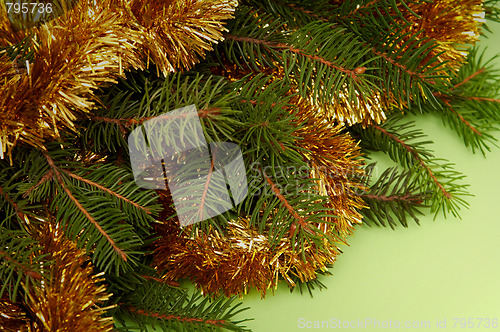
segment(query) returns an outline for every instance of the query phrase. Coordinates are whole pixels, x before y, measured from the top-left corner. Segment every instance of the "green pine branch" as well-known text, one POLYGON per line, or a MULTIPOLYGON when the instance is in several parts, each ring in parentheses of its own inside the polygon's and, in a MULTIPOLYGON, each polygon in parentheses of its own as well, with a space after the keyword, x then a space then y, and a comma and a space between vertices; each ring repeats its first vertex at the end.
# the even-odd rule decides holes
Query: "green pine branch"
POLYGON ((130 173, 123 174, 120 178, 124 185, 121 191, 127 191, 126 197, 111 189, 98 182, 106 183, 112 167, 97 167, 82 170, 89 173, 85 179, 60 165, 47 153, 45 157, 54 173, 54 181, 56 185, 56 195, 51 203, 51 207, 56 219, 60 221, 68 237, 93 252, 93 260, 96 266, 104 271, 114 270, 117 274, 138 259, 137 255, 143 253, 140 249, 144 241, 129 221, 138 219, 142 226, 143 233, 154 219, 150 217, 151 211, 141 205, 150 203, 154 199, 148 191, 137 192, 138 188, 129 184, 133 181, 130 173), (138 203, 131 199, 133 195, 141 199, 138 203), (127 215, 131 210, 135 210, 133 214, 127 215), (90 179, 97 178, 98 183, 90 179))
POLYGON ((120 308, 113 316, 124 326, 118 330, 127 331, 147 331, 147 325, 159 328, 164 331, 184 331, 188 332, 195 331, 250 331, 240 325, 249 319, 236 320, 236 316, 249 308, 240 308, 241 303, 234 304, 235 298, 218 297, 213 299, 206 297, 202 297, 200 293, 196 291, 190 295, 187 290, 174 287, 155 281, 148 281, 143 283, 127 296, 121 298, 120 308), (133 318, 133 324, 128 323, 129 317, 133 318))
POLYGON ((294 105, 290 104, 290 87, 285 80, 273 80, 269 77, 258 75, 249 80, 245 78, 232 84, 231 87, 240 92, 233 107, 239 110, 239 119, 241 126, 237 132, 246 164, 249 189, 247 199, 238 206, 238 213, 250 217, 250 224, 261 233, 267 232, 272 246, 278 245, 283 237, 291 235, 292 247, 305 255, 304 248, 309 244, 313 244, 320 250, 324 246, 323 239, 327 239, 332 244, 338 240, 336 234, 324 234, 318 225, 327 223, 326 219, 333 216, 334 212, 325 208, 326 198, 317 194, 317 186, 314 179, 309 179, 310 166, 305 162, 295 142, 301 139, 295 133, 300 127, 292 113, 294 105))
MULTIPOLYGON (((485 11, 485 18, 494 22, 499 22, 500 24, 500 10, 499 1, 497 0, 486 0, 483 2, 483 6, 485 11)), ((489 31, 487 27, 485 28, 489 31)))
POLYGON ((296 82, 301 96, 306 97, 310 96, 319 103, 330 103, 338 94, 340 89, 350 103, 356 105, 370 98, 373 91, 378 89, 372 81, 377 81, 378 77, 364 72, 371 69, 373 58, 363 58, 370 51, 361 44, 353 34, 346 32, 344 28, 332 28, 330 23, 320 22, 312 22, 295 31, 286 31, 268 14, 259 13, 249 8, 241 8, 237 14, 235 20, 227 25, 230 31, 219 50, 229 60, 240 66, 244 64, 250 69, 258 71, 264 68, 257 66, 282 67, 286 78, 290 82, 296 82))
MULTIPOLYGON (((439 60, 438 55, 430 56, 436 47, 435 41, 422 39, 418 32, 411 34, 405 31, 406 25, 393 23, 389 29, 377 29, 377 39, 355 28, 366 23, 340 24, 330 18, 320 17, 305 9, 292 3, 272 2, 263 2, 260 7, 280 17, 280 21, 268 12, 242 6, 238 9, 235 19, 228 23, 229 32, 226 36, 226 42, 222 43, 212 57, 224 67, 223 59, 234 63, 243 68, 259 71, 266 67, 281 67, 288 81, 296 85, 302 97, 311 98, 318 103, 330 103, 340 95, 345 97, 348 104, 363 106, 379 92, 385 94, 394 96, 394 101, 401 107, 417 107, 420 111, 424 103, 439 109, 442 105, 437 102, 433 92, 445 90, 448 86, 444 63, 439 60), (303 19, 292 20, 293 14, 309 16, 309 20, 303 19)), ((399 13, 395 9, 389 12, 399 13)), ((387 6, 394 6, 391 1, 387 6)))
MULTIPOLYGON (((258 197, 255 203, 249 200, 246 207, 250 207, 250 202, 253 210, 251 214, 250 224, 261 232, 268 231, 269 235, 269 241, 272 247, 278 246, 282 238, 291 236, 292 248, 301 253, 305 261, 305 248, 313 244, 319 251, 323 247, 325 238, 332 245, 336 244, 338 240, 334 235, 325 233, 320 226, 328 223, 327 218, 335 217, 333 211, 324 207, 327 201, 325 197, 315 194, 316 184, 310 179, 299 180, 296 178, 288 179, 286 175, 273 180, 269 175, 262 171, 262 175, 267 185, 259 196, 254 192, 248 193, 258 197), (293 188, 292 192, 286 192, 289 187, 293 188)), ((289 174, 293 176, 298 174, 289 174)))
POLYGON ((360 135, 362 144, 368 149, 385 152, 393 160, 408 170, 413 170, 414 175, 417 179, 422 192, 430 192, 432 196, 424 202, 430 205, 431 211, 436 217, 440 210, 445 215, 450 212, 453 216, 459 216, 458 211, 461 207, 469 207, 463 197, 471 195, 467 192, 468 185, 462 183, 464 175, 454 170, 452 164, 434 156, 427 146, 432 142, 425 139, 425 135, 421 130, 415 129, 414 122, 403 122, 404 115, 395 114, 382 125, 372 125, 363 130, 354 127, 356 134, 360 135))
POLYGON ((440 110, 441 106, 436 100, 433 92, 442 91, 448 88, 447 76, 442 74, 445 69, 445 63, 439 60, 439 54, 430 57, 431 52, 436 48, 436 43, 432 40, 424 40, 418 37, 419 33, 414 34, 406 33, 402 34, 397 30, 395 35, 392 33, 388 34, 373 44, 372 52, 379 56, 378 69, 375 75, 379 74, 383 79, 382 90, 386 95, 394 94, 395 101, 399 107, 403 106, 411 110, 415 104, 418 111, 422 111, 423 103, 440 110), (421 59, 427 59, 425 62, 421 59))
POLYGON ((222 78, 197 75, 192 76, 179 74, 173 74, 164 79, 158 78, 152 78, 147 71, 129 73, 126 80, 120 80, 118 84, 106 92, 104 103, 106 107, 99 109, 88 120, 81 123, 82 136, 81 141, 84 148, 99 153, 103 151, 119 152, 126 156, 128 148, 127 138, 129 133, 138 126, 148 120, 178 108, 194 104, 197 108, 207 137, 207 142, 216 141, 232 140, 234 128, 238 126, 238 122, 234 119, 235 111, 230 108, 229 104, 234 98, 234 93, 228 91, 227 82, 222 78))
POLYGON ((293 133, 297 128, 294 122, 295 118, 291 113, 290 94, 289 96, 290 86, 279 80, 275 81, 270 77, 258 75, 249 80, 243 79, 230 85, 232 89, 238 93, 235 101, 232 106, 239 111, 238 116, 240 127, 234 132, 240 143, 244 148, 244 156, 253 162, 265 162, 274 165, 278 163, 284 164, 288 161, 302 163, 302 156, 296 151, 295 142, 299 138, 293 133), (269 88, 262 89, 263 85, 269 88))
POLYGON ((350 103, 354 105, 367 102, 376 86, 373 82, 379 79, 364 71, 369 70, 373 59, 363 59, 369 50, 361 45, 355 36, 346 32, 344 28, 332 28, 330 23, 318 22, 312 22, 294 32, 285 32, 278 30, 279 26, 274 25, 271 17, 267 14, 261 14, 252 20, 238 21, 239 15, 248 17, 254 11, 249 9, 244 10, 236 17, 235 24, 229 26, 230 31, 221 50, 229 60, 241 65, 242 60, 248 64, 250 68, 258 71, 257 63, 271 67, 282 66, 286 79, 290 82, 296 82, 302 97, 312 96, 317 103, 330 103, 341 90, 350 103), (253 28, 256 24, 267 27, 257 30, 253 28))
POLYGON ((40 247, 36 241, 24 230, 14 230, 3 227, 0 227, 0 298, 6 292, 10 300, 15 302, 18 295, 22 294, 26 295, 26 291, 30 288, 32 283, 40 283, 43 278, 42 274, 43 266, 48 263, 45 256, 36 255, 40 247))
POLYGON ((130 169, 92 160, 88 166, 82 160, 74 140, 69 139, 64 143, 49 143, 46 152, 19 147, 13 158, 13 166, 6 168, 5 176, 0 176, 1 184, 0 204, 3 208, 4 217, 3 226, 13 230, 29 225, 25 218, 50 218, 58 222, 68 237, 77 242, 80 247, 85 247, 97 267, 106 272, 120 273, 137 263, 140 253, 145 252, 141 248, 149 232, 150 226, 159 210, 155 202, 156 197, 152 192, 138 188, 135 184, 130 169))
MULTIPOLYGON (((408 225, 408 218, 410 217, 419 225, 419 220, 417 216, 422 214, 422 208, 428 207, 424 204, 431 196, 431 192, 421 192, 420 180, 416 175, 418 171, 411 169, 401 172, 396 167, 386 169, 374 183, 369 186, 368 190, 360 195, 367 204, 367 209, 360 210, 364 217, 363 222, 368 225, 374 224, 378 226, 389 226, 394 229, 398 222, 406 228, 408 225)), ((367 183, 372 177, 372 172, 375 165, 371 164, 366 167, 367 173, 367 183)))
POLYGON ((19 221, 23 221, 26 212, 17 200, 17 192, 15 189, 15 184, 19 177, 15 174, 15 169, 7 164, 5 161, 1 161, 0 164, 3 170, 0 176, 0 216, 1 218, 0 225, 10 228, 11 227, 16 228, 19 221))
POLYGON ((484 155, 496 141, 493 133, 499 131, 500 119, 500 100, 496 99, 500 91, 500 76, 498 70, 493 68, 492 62, 495 58, 485 61, 484 56, 476 47, 470 50, 466 61, 452 81, 453 86, 448 92, 435 93, 436 97, 442 105, 442 111, 436 112, 442 117, 444 122, 463 139, 465 146, 469 147, 474 153, 478 150, 484 155))

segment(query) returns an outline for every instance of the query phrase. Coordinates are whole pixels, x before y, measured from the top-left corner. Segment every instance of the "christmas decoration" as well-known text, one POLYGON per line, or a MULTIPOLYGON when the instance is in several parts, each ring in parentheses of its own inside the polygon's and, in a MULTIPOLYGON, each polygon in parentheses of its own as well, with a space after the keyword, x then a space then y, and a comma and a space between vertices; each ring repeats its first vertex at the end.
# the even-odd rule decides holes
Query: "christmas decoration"
POLYGON ((455 70, 459 70, 460 65, 466 60, 467 49, 467 45, 472 45, 479 39, 482 24, 480 24, 485 22, 485 14, 481 1, 461 1, 457 2, 449 1, 437 1, 419 5, 410 3, 407 9, 402 9, 404 17, 412 24, 407 27, 408 31, 412 33, 419 33, 421 40, 434 39, 437 43, 437 47, 433 50, 429 56, 434 56, 438 57, 440 61, 445 62, 455 70), (408 10, 416 14, 417 15, 408 15, 408 10), (464 21, 464 17, 470 18, 464 21))
POLYGON ((210 43, 221 39, 223 21, 230 18, 236 4, 232 2, 192 1, 151 2, 143 8, 141 0, 133 2, 109 0, 97 2, 90 0, 83 0, 63 15, 39 27, 16 33, 3 7, 0 16, 4 40, 3 44, 8 45, 28 35, 25 47, 10 51, 18 54, 11 61, 4 54, 0 59, 4 84, 2 90, 0 128, 0 158, 5 156, 19 140, 42 149, 44 140, 58 138, 60 130, 74 129, 74 121, 84 113, 88 112, 99 102, 94 90, 106 83, 116 82, 117 77, 123 76, 124 70, 131 68, 137 69, 147 67, 151 58, 156 62, 158 70, 165 75, 169 72, 191 67, 206 50, 211 50, 210 43))
POLYGON ((152 60, 158 71, 165 75, 183 68, 189 69, 203 57, 207 51, 212 51, 212 44, 222 40, 222 34, 225 30, 222 24, 231 17, 238 2, 231 0, 218 1, 212 0, 198 1, 194 0, 182 1, 150 1, 148 3, 138 0, 135 1, 124 1, 124 5, 129 11, 130 18, 134 18, 136 24, 131 28, 140 31, 143 40, 142 59, 152 60))
MULTIPOLYGON (((406 114, 437 113, 473 152, 488 152, 500 119, 497 74, 474 45, 487 18, 499 21, 495 1, 460 0, 456 1, 243 1, 187 0, 149 1, 131 0, 60 1, 57 13, 35 22, 4 2, 0 7, 0 245, 0 325, 11 331, 108 331, 119 325, 125 330, 155 324, 165 330, 245 330, 242 311, 232 298, 254 291, 264 296, 282 280, 292 289, 324 287, 316 276, 328 273, 357 224, 406 225, 429 207, 431 213, 459 215, 469 193, 462 174, 429 150, 427 136, 406 119, 406 114), (145 188, 135 181, 129 153, 129 135, 170 111, 194 104, 207 145, 230 142, 239 146, 245 168, 236 171, 246 176, 246 197, 230 210, 181 228, 170 190, 145 188), (373 150, 384 152, 399 166, 386 169, 376 180, 365 157, 373 150), (181 279, 189 279, 198 288, 192 294, 180 286, 181 279)), ((208 193, 216 165, 213 153, 201 201, 184 205, 183 209, 201 209, 209 198, 208 193)), ((173 184, 165 174, 170 165, 165 157, 155 170, 153 180, 173 184)), ((202 179, 198 162, 183 164, 185 173, 202 179)), ((176 131, 165 131, 163 139, 167 141, 176 131)), ((162 145, 152 138, 148 148, 162 145)), ((144 159, 145 164, 154 154, 151 150, 144 159)))
MULTIPOLYGON (((229 221, 225 233, 214 227, 194 238, 190 236, 193 230, 181 230, 176 222, 171 221, 157 230, 161 237, 155 244, 155 266, 160 271, 165 271, 164 278, 168 280, 177 280, 181 278, 191 278, 205 293, 214 294, 222 292, 227 296, 244 293, 255 286, 264 296, 267 289, 277 284, 278 277, 282 277, 292 287, 296 286, 295 277, 302 282, 316 280, 316 270, 326 271, 327 266, 332 265, 338 252, 337 243, 343 243, 355 224, 361 222, 360 208, 364 206, 362 199, 355 194, 356 189, 362 190, 361 184, 355 181, 349 171, 364 175, 357 145, 348 134, 340 134, 341 129, 322 126, 311 115, 310 107, 294 100, 299 106, 296 115, 298 129, 292 134, 297 138, 296 147, 281 140, 276 143, 283 154, 287 149, 300 155, 307 163, 294 165, 292 161, 288 165, 292 167, 288 173, 281 168, 275 171, 270 165, 259 164, 250 174, 253 184, 257 183, 258 191, 271 198, 271 202, 256 202, 249 216, 229 221), (274 220, 280 220, 282 229, 276 234, 274 220), (323 203, 321 196, 315 195, 314 190, 331 198, 323 203), (304 177, 286 185, 287 177, 304 177), (310 178, 319 178, 316 184, 306 182, 310 178), (293 183, 293 192, 287 189, 293 183), (335 211, 335 216, 326 213, 335 211), (309 215, 308 210, 315 211, 309 215)), ((251 104, 262 105, 265 97, 254 95, 251 104)), ((267 120, 257 124, 271 127, 267 120)), ((256 81, 267 84, 257 77, 256 81)), ((272 83, 268 90, 274 91, 272 83)), ((247 140, 249 146, 254 141, 247 140)))
POLYGON ((63 233, 57 227, 49 223, 43 226, 37 231, 39 235, 37 239, 42 248, 36 255, 45 255, 52 265, 45 271, 40 271, 50 276, 46 283, 34 287, 28 297, 28 305, 31 312, 37 317, 41 330, 54 331, 72 331, 77 330, 100 331, 112 331, 112 319, 108 317, 101 317, 101 314, 112 307, 100 307, 98 306, 108 300, 111 294, 107 294, 105 286, 97 284, 102 281, 102 273, 94 275, 93 267, 84 251, 76 248, 75 244, 65 238, 63 233))

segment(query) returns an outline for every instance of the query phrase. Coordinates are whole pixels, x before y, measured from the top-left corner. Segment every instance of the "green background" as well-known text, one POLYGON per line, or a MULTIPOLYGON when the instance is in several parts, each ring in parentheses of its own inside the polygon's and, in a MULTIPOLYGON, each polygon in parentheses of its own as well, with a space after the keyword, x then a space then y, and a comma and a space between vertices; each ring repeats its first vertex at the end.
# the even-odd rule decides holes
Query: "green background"
MULTIPOLYGON (((453 327, 455 318, 500 318, 500 175, 500 149, 492 145, 492 151, 484 157, 480 154, 473 154, 450 128, 445 126, 439 117, 426 115, 415 117, 417 124, 435 143, 433 147, 436 156, 442 157, 457 165, 455 169, 467 175, 465 182, 470 184, 469 192, 476 196, 468 198, 471 208, 461 210, 461 219, 440 215, 434 220, 433 215, 427 214, 421 218, 421 227, 413 223, 407 228, 399 227, 395 229, 363 226, 356 228, 354 235, 348 239, 350 246, 342 248, 343 252, 331 271, 334 275, 321 278, 327 289, 313 292, 313 299, 306 293, 302 295, 297 291, 290 293, 283 281, 274 293, 270 292, 263 301, 257 292, 252 292, 243 298, 243 305, 252 307, 239 316, 254 317, 254 321, 246 322, 246 326, 257 332, 275 331, 338 330, 331 328, 299 328, 298 319, 325 321, 335 318, 347 321, 371 319, 381 321, 399 321, 402 326, 398 328, 375 328, 371 325, 359 330, 405 330, 404 322, 430 321, 431 326, 422 330, 433 331, 445 330, 436 327, 436 322, 446 320, 446 330, 500 331, 500 327, 494 328, 467 328, 453 327)), ((500 24, 487 23, 493 32, 482 39, 479 46, 486 46, 488 58, 500 52, 500 24)), ((496 67, 500 70, 500 60, 496 60, 496 67)), ((479 321, 474 319, 475 327, 479 321)), ((383 170, 380 164, 379 173, 383 170)), ((498 132, 495 137, 500 139, 498 132)))

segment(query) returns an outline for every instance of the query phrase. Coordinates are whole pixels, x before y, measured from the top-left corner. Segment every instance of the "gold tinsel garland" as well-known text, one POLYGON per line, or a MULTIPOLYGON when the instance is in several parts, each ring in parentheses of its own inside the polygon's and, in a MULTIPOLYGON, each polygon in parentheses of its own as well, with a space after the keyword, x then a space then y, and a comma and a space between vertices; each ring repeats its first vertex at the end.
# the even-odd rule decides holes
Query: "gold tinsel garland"
MULTIPOLYGON (((231 17, 236 1, 194 0, 144 1, 134 0, 82 0, 71 12, 30 31, 14 31, 8 22, 4 8, 0 8, 0 45, 18 44, 26 35, 32 34, 34 59, 30 62, 10 58, 0 53, 0 157, 10 152, 18 140, 43 149, 45 140, 58 137, 58 131, 75 129, 73 122, 99 102, 93 92, 104 84, 113 82, 129 68, 143 68, 154 62, 162 74, 185 68, 190 68, 211 48, 211 44, 222 39, 223 21, 231 17)), ((206 293, 243 294, 253 286, 263 294, 277 283, 278 277, 283 277, 290 286, 295 286, 294 278, 304 281, 315 280, 317 272, 335 261, 339 249, 329 243, 320 251, 312 245, 304 249, 306 260, 290 246, 292 233, 285 235, 277 248, 271 248, 265 235, 251 228, 245 217, 230 221, 226 234, 212 228, 202 236, 190 238, 172 219, 157 228, 161 238, 155 242, 154 264, 167 280, 189 277, 206 293)), ((296 144, 304 149, 303 158, 312 164, 311 177, 319 178, 320 192, 330 197, 329 205, 339 217, 334 219, 334 226, 324 226, 323 232, 342 241, 352 230, 352 225, 361 221, 358 210, 364 206, 356 191, 364 189, 354 179, 362 173, 358 147, 351 137, 341 133, 343 127, 331 126, 332 121, 355 123, 382 122, 385 118, 382 107, 391 103, 391 96, 374 95, 372 100, 354 107, 342 103, 347 98, 342 95, 331 105, 308 106, 305 101, 295 101, 299 107, 298 119, 306 124, 296 132, 302 139, 296 144)), ((102 310, 93 305, 108 300, 104 287, 98 285, 100 278, 92 275, 92 268, 85 259, 83 251, 77 250, 72 242, 64 239, 57 227, 48 225, 38 239, 56 262, 47 273, 49 281, 31 292, 27 305, 38 318, 40 326, 47 330, 73 331, 77 320, 82 330, 105 331, 110 329, 110 321, 100 317, 102 310), (68 310, 54 315, 54 308, 64 308, 68 310)), ((408 11, 404 18, 415 20, 411 29, 424 31, 424 36, 436 39, 441 46, 434 52, 447 51, 439 60, 449 60, 456 67, 465 56, 455 45, 475 42, 482 17, 480 1, 438 1, 414 9, 423 19, 417 20, 408 11), (463 17, 471 15, 475 18, 464 23, 463 17)), ((9 301, 2 301, 3 308, 16 323, 24 322, 25 315, 9 301)), ((356 69, 363 74, 363 67, 356 69)))
POLYGON ((77 249, 75 243, 67 239, 57 226, 47 223, 38 229, 39 233, 35 236, 43 248, 39 255, 47 254, 52 263, 46 270, 42 271, 44 282, 29 291, 27 305, 36 317, 37 331, 53 331, 62 332, 85 331, 95 331, 100 332, 111 331, 113 327, 113 321, 111 317, 103 317, 104 312, 112 307, 98 307, 109 299, 112 294, 107 294, 105 286, 100 284, 104 279, 101 274, 94 274, 94 270, 89 258, 86 254, 85 250, 77 249))
MULTIPOLYGON (((425 67, 432 58, 437 57, 439 63, 444 64, 438 72, 432 75, 449 76, 456 72, 464 62, 467 56, 467 49, 476 43, 479 38, 482 25, 485 21, 485 11, 481 0, 435 0, 431 1, 411 1, 404 4, 395 1, 398 13, 395 8, 390 8, 388 12, 395 18, 395 23, 405 27, 399 33, 402 37, 398 42, 395 38, 397 53, 404 54, 406 48, 418 46, 422 47, 431 40, 435 41, 435 47, 424 57, 419 57, 419 68, 425 67)), ((382 123, 386 120, 385 112, 395 107, 402 109, 408 106, 405 98, 395 98, 388 90, 381 93, 375 91, 368 100, 357 97, 353 103, 346 102, 345 92, 341 92, 336 100, 332 100, 330 104, 318 104, 311 100, 310 101, 316 108, 318 114, 328 121, 334 121, 350 125, 361 123, 363 126, 382 123)), ((376 1, 372 1, 358 6, 350 12, 342 16, 343 19, 353 18, 357 15, 380 15, 380 4, 376 1)), ((389 54, 381 53, 373 49, 374 55, 383 57, 393 62, 389 54)), ((410 71, 402 65, 396 65, 415 76, 418 71, 410 71)), ((343 1, 329 1, 333 6, 342 6, 343 1)), ((382 12, 387 11, 385 7, 382 12)))
POLYGON ((303 138, 297 141, 297 145, 302 148, 300 152, 304 158, 312 167, 311 178, 317 178, 319 193, 330 198, 327 207, 334 209, 337 218, 329 219, 343 239, 352 233, 353 225, 361 223, 362 217, 359 211, 366 207, 360 195, 366 188, 360 182, 364 175, 364 163, 362 159, 360 150, 355 140, 347 133, 343 133, 344 129, 343 125, 335 125, 324 120, 314 107, 304 100, 295 100, 299 107, 295 114, 298 122, 302 123, 302 127, 296 131, 298 137, 303 138))
POLYGON ((150 59, 157 66, 157 71, 166 76, 169 72, 190 68, 205 56, 205 52, 213 50, 212 45, 223 39, 222 34, 225 30, 222 23, 231 17, 237 4, 237 0, 183 0, 173 1, 153 0, 146 3, 142 0, 124 1, 130 17, 136 21, 131 25, 131 29, 140 31, 142 41, 139 56, 148 63, 150 59))
POLYGON ((99 101, 93 92, 103 84, 115 82, 117 77, 123 77, 124 71, 130 68, 145 68, 154 60, 158 70, 165 75, 169 72, 192 67, 207 50, 211 50, 211 43, 222 40, 223 22, 231 17, 237 3, 233 1, 195 0, 157 1, 149 2, 144 6, 144 1, 110 0, 81 0, 73 9, 56 19, 27 31, 15 32, 3 8, 0 9, 0 45, 9 46, 20 42, 24 36, 32 36, 31 47, 34 53, 33 61, 19 61, 0 54, 0 158, 12 152, 12 148, 20 141, 44 149, 44 140, 58 138, 60 130, 73 130, 75 120, 83 114, 90 111, 99 101))
MULTIPOLYGON (((229 296, 236 294, 244 294, 254 287, 264 297, 268 289, 277 285, 280 276, 292 287, 296 286, 292 276, 298 277, 302 281, 307 281, 315 279, 317 269, 326 270, 326 266, 333 263, 338 252, 336 247, 331 246, 322 251, 317 251, 315 247, 309 246, 304 249, 304 253, 307 258, 304 262, 301 252, 292 249, 289 236, 285 236, 276 247, 271 248, 266 234, 260 234, 249 225, 247 220, 241 218, 228 223, 227 233, 221 234, 219 230, 212 229, 204 234, 191 238, 181 231, 177 223, 171 220, 166 221, 164 225, 157 227, 158 232, 163 236, 155 242, 155 266, 163 275, 164 280, 173 281, 183 278, 190 278, 206 295, 222 294, 229 296)), ((189 229, 183 230, 189 233, 189 229)))
POLYGON ((443 63, 447 62, 446 66, 457 71, 464 62, 467 55, 467 49, 478 41, 480 34, 482 25, 485 21, 485 13, 482 0, 436 0, 426 3, 408 2, 408 8, 400 8, 407 22, 414 23, 404 31, 413 33, 422 32, 418 39, 434 39, 437 43, 437 47, 421 62, 425 63, 429 59, 435 56, 443 63))
POLYGON ((0 87, 0 158, 7 150, 9 154, 18 140, 44 149, 43 140, 60 136, 58 131, 75 129, 73 122, 77 119, 77 115, 91 109, 97 101, 93 91, 101 84, 115 82, 117 76, 123 75, 124 63, 137 68, 141 66, 135 54, 135 44, 134 39, 138 39, 140 35, 125 27, 126 19, 108 8, 113 8, 110 0, 103 0, 93 13, 87 10, 92 1, 83 1, 71 12, 33 30, 33 40, 34 62, 24 62, 25 68, 15 70, 12 62, 5 55, 0 60, 0 77, 4 83, 0 87))
POLYGON ((311 245, 304 247, 305 262, 300 251, 293 250, 290 239, 291 234, 285 236, 275 248, 270 246, 267 234, 261 234, 252 228, 244 218, 229 221, 227 232, 223 234, 212 227, 209 231, 192 238, 188 236, 191 226, 181 231, 179 224, 172 219, 165 221, 163 225, 157 227, 157 231, 161 236, 155 243, 154 266, 161 273, 164 280, 173 281, 183 278, 189 278, 200 288, 203 293, 212 295, 221 294, 228 296, 245 294, 254 287, 264 297, 268 289, 277 286, 279 276, 286 281, 290 287, 295 287, 295 282, 291 277, 296 277, 303 282, 315 279, 318 270, 326 270, 327 266, 334 263, 338 250, 335 246, 327 245, 321 251, 311 245))
POLYGON ((101 273, 95 275, 93 266, 85 250, 76 248, 76 244, 66 238, 60 228, 47 220, 42 224, 30 224, 34 238, 38 241, 41 249, 33 253, 33 258, 43 256, 47 262, 40 272, 41 281, 28 286, 21 283, 27 296, 15 303, 9 300, 6 294, 0 301, 0 331, 64 332, 85 331, 107 332, 113 330, 113 321, 111 317, 104 317, 105 312, 114 306, 102 307, 112 294, 107 293, 106 288, 102 283, 104 279, 101 273))

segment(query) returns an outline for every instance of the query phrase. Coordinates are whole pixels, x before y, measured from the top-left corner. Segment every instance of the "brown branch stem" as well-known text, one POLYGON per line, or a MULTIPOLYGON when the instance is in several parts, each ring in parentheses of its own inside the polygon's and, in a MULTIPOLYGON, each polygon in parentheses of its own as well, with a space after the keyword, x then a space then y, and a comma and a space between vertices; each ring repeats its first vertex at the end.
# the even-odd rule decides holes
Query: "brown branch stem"
MULTIPOLYGON (((89 119, 99 121, 116 124, 121 128, 122 132, 124 132, 126 127, 130 127, 134 125, 140 125, 145 122, 152 119, 162 120, 163 119, 179 119, 186 118, 187 114, 168 115, 169 113, 153 117, 133 118, 112 118, 101 116, 93 116, 89 119)), ((208 109, 202 109, 198 110, 198 114, 201 118, 205 118, 212 115, 216 115, 220 114, 220 108, 212 108, 208 109)))
POLYGON ((280 201, 285 208, 289 211, 296 220, 299 225, 300 226, 307 232, 311 234, 315 233, 312 231, 304 218, 300 216, 281 193, 280 191, 268 176, 264 173, 261 171, 265 178, 267 182, 271 187, 271 189, 276 196, 280 201))
POLYGON ((454 84, 454 89, 455 89, 464 84, 478 75, 484 72, 484 68, 481 69, 472 74, 466 78, 461 82, 460 82, 455 85, 454 84))
POLYGON ((24 199, 25 198, 29 196, 31 192, 44 183, 51 180, 53 176, 53 170, 50 170, 46 172, 38 182, 27 190, 23 195, 24 199))
POLYGON ((378 51, 374 48, 370 49, 374 54, 379 56, 383 58, 395 66, 401 69, 402 69, 408 74, 412 76, 417 77, 428 83, 433 84, 435 84, 435 82, 431 80, 426 79, 425 75, 409 70, 406 66, 396 62, 395 60, 391 58, 385 53, 380 52, 378 51))
POLYGON ((480 97, 468 96, 470 97, 458 96, 464 99, 479 101, 485 101, 497 103, 500 103, 500 99, 489 98, 485 97, 480 97))
POLYGON ((442 96, 441 97, 441 98, 450 111, 458 116, 461 122, 465 124, 468 127, 476 134, 479 136, 482 136, 482 134, 473 126, 460 114, 453 108, 449 101, 449 100, 442 96))
POLYGON ((125 261, 127 261, 127 257, 126 253, 121 250, 110 236, 105 231, 100 225, 92 216, 74 196, 64 183, 62 176, 59 169, 55 164, 52 158, 48 154, 44 153, 45 158, 46 158, 48 163, 53 170, 57 180, 63 189, 70 199, 75 205, 104 237, 106 238, 113 248, 121 257, 125 261))
POLYGON ((24 219, 25 214, 21 211, 19 209, 17 204, 13 201, 6 192, 5 193, 2 187, 0 187, 0 195, 1 195, 13 206, 15 211, 19 218, 24 219))
POLYGON ((108 193, 130 204, 139 209, 141 209, 145 211, 145 212, 149 214, 151 213, 148 208, 144 207, 137 203, 115 192, 114 191, 99 184, 90 180, 84 178, 64 169, 59 169, 62 171, 67 174, 71 177, 77 180, 88 184, 108 193))
POLYGON ((228 34, 224 36, 227 39, 238 41, 251 43, 256 44, 264 45, 271 48, 276 48, 287 49, 294 53, 308 58, 319 62, 346 74, 353 78, 353 79, 357 80, 357 73, 356 69, 352 70, 341 67, 334 64, 334 63, 316 55, 307 54, 304 50, 298 49, 286 44, 266 41, 267 40, 239 36, 231 34, 228 34))
POLYGON ((142 275, 140 276, 148 280, 153 280, 160 283, 169 285, 170 286, 175 287, 179 287, 180 285, 180 284, 172 280, 166 280, 159 278, 151 276, 146 275, 142 275))

